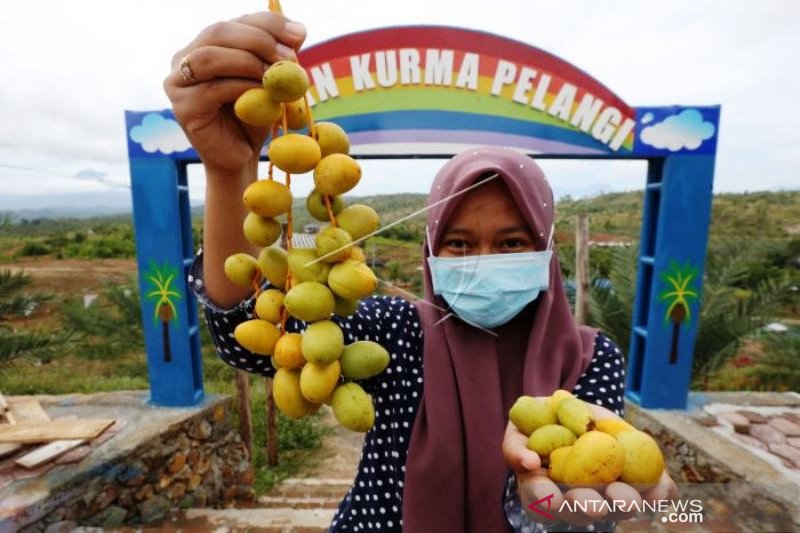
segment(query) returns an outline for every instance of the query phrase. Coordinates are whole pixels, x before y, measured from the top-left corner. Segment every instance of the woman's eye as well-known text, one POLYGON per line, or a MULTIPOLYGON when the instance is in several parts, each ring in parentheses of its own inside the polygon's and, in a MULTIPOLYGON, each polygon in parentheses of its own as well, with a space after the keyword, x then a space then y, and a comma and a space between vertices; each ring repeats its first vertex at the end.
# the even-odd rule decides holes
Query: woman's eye
POLYGON ((464 249, 468 247, 468 243, 464 240, 458 239, 452 239, 447 241, 446 242, 446 246, 453 249, 460 249, 458 250, 464 249))
POLYGON ((515 238, 513 239, 507 239, 501 242, 501 249, 511 250, 515 250, 528 247, 528 242, 522 239, 515 238))

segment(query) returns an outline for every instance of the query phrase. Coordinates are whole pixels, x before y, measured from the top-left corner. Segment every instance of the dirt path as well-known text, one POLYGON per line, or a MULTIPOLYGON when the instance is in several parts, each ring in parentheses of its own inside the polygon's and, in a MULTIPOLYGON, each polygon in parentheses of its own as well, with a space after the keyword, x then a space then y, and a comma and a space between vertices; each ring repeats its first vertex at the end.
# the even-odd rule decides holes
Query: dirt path
POLYGON ((124 283, 136 275, 137 268, 135 259, 66 259, 58 260, 47 257, 41 258, 26 258, 0 267, 15 272, 23 271, 31 276, 33 281, 30 291, 37 292, 49 292, 57 295, 70 296, 101 291, 107 283, 124 283))
POLYGON ((324 418, 326 424, 331 428, 331 432, 325 436, 322 447, 316 455, 318 460, 308 473, 312 476, 345 479, 354 479, 364 440, 364 434, 351 431, 340 426, 333 416, 332 411, 326 407, 324 418))

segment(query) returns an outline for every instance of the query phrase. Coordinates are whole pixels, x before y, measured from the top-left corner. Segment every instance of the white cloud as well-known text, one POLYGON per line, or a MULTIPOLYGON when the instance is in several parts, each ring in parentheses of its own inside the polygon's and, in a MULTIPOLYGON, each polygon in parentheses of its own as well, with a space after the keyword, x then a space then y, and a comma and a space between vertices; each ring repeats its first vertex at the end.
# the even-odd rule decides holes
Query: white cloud
MULTIPOLYGON (((794 96, 800 93, 800 56, 794 52, 800 30, 800 2, 728 0, 722 10, 714 3, 679 0, 658 4, 628 0, 618 0, 610 10, 606 4, 572 0, 540 4, 522 0, 499 0, 489 14, 478 4, 453 1, 407 0, 400 8, 369 0, 351 0, 346 10, 339 3, 310 0, 288 0, 283 4, 288 16, 307 24, 307 46, 353 31, 403 24, 442 24, 464 27, 508 36, 540 48, 566 60, 591 75, 634 106, 722 105, 714 189, 720 191, 799 187, 796 159, 798 113, 794 96), (609 36, 609 29, 621 27, 626 32, 609 36)), ((0 84, 0 163, 56 171, 66 176, 0 171, 0 194, 90 190, 108 188, 97 182, 70 178, 80 169, 89 168, 108 173, 108 180, 126 184, 129 172, 123 110, 156 110, 170 107, 161 83, 169 71, 171 56, 191 41, 201 29, 215 21, 266 9, 264 0, 192 0, 84 1, 76 2, 5 0, 0 25, 0 57, 4 82, 0 84), (31 38, 31 25, 19 21, 35 21, 35 38, 31 38)), ((393 175, 397 161, 375 162, 374 181, 366 178, 363 187, 386 187, 394 190, 425 190, 429 175, 393 175)), ((583 170, 591 178, 581 183, 620 183, 603 168, 589 163, 583 170)))
POLYGON ((643 124, 649 124, 654 119, 654 115, 650 112, 648 112, 642 117, 641 122, 643 124))
POLYGON ((107 173, 90 168, 85 168, 75 173, 73 177, 78 180, 103 181, 107 177, 107 173))
POLYGON ((661 122, 645 128, 641 133, 640 138, 643 143, 661 149, 665 148, 671 151, 678 151, 682 149, 695 150, 706 140, 711 138, 715 133, 715 126, 711 123, 705 122, 699 111, 695 109, 686 109, 675 115, 669 116, 661 122))
POLYGON ((175 120, 165 118, 158 113, 148 113, 143 119, 141 125, 134 126, 130 132, 130 138, 141 145, 144 150, 149 153, 160 151, 165 154, 178 153, 188 150, 191 146, 182 129, 175 120))

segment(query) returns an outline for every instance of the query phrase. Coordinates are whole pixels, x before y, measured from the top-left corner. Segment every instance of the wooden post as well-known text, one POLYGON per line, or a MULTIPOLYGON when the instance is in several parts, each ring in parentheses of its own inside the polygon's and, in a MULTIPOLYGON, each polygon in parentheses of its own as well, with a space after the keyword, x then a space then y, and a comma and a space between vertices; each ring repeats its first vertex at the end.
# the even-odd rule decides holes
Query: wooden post
POLYGON ((267 418, 266 423, 266 434, 265 438, 266 446, 266 456, 268 466, 274 467, 278 465, 278 452, 276 411, 274 399, 272 393, 272 389, 273 383, 271 378, 265 378, 265 409, 267 418))
POLYGON ((575 315, 576 321, 580 324, 584 324, 588 315, 589 268, 589 222, 588 215, 584 214, 578 215, 576 230, 576 264, 575 268, 576 286, 575 315))
POLYGON ((252 461, 252 439, 253 435, 252 426, 252 414, 250 392, 249 376, 246 372, 239 370, 236 374, 236 383, 238 399, 240 430, 240 434, 248 452, 248 456, 252 461))

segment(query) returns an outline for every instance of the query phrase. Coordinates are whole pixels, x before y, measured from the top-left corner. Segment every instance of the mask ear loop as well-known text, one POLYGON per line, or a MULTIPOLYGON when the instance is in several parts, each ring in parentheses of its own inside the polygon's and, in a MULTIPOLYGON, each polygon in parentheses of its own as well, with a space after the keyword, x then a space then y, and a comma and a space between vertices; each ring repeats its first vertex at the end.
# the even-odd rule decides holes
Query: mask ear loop
POLYGON ((426 239, 426 243, 429 253, 429 257, 434 257, 433 251, 432 250, 431 239, 429 231, 429 228, 426 223, 425 227, 426 239))
MULTIPOLYGON (((548 242, 546 250, 552 250, 553 248, 554 236, 554 224, 555 223, 551 224, 551 228, 550 233, 548 238, 548 242)), ((427 231, 427 226, 426 229, 427 231)))

